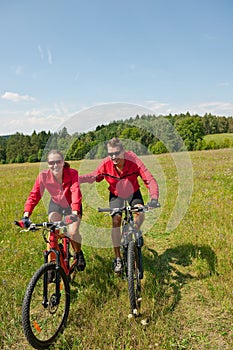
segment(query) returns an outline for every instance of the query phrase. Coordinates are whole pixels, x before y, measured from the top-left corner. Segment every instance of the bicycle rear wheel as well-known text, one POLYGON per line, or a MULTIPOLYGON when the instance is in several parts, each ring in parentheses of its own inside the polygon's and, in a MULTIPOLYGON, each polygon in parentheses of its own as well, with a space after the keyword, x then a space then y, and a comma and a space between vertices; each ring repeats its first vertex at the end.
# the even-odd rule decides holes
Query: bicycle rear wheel
POLYGON ((140 313, 141 293, 141 282, 139 274, 139 264, 138 251, 134 241, 130 241, 128 245, 127 263, 128 267, 128 289, 130 305, 131 313, 132 315, 136 316, 140 313))
POLYGON ((24 298, 22 308, 22 322, 24 333, 29 343, 36 349, 46 349, 53 343, 54 343, 59 334, 63 331, 68 317, 70 304, 70 286, 66 274, 62 268, 56 269, 56 265, 53 263, 47 263, 42 266, 36 271, 28 285, 24 298), (54 277, 50 284, 48 280, 48 275, 52 273, 54 277))

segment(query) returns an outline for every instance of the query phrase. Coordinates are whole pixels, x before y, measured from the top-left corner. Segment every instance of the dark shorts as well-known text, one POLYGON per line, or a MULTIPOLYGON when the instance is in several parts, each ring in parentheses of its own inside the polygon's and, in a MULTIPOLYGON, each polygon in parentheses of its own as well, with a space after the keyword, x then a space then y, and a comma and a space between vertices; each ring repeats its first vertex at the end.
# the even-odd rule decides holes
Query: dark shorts
POLYGON ((139 204, 144 205, 144 203, 141 192, 138 188, 138 190, 131 195, 131 196, 126 199, 125 199, 116 196, 110 192, 109 199, 109 204, 111 209, 116 208, 120 208, 124 206, 125 200, 129 203, 130 206, 133 206, 139 204))
MULTIPOLYGON (((72 211, 71 207, 68 207, 64 208, 62 207, 58 204, 53 202, 51 198, 49 205, 48 212, 49 215, 52 212, 56 212, 62 215, 68 215, 72 213, 72 211)), ((79 213, 82 217, 82 206, 81 204, 80 213, 79 213)))

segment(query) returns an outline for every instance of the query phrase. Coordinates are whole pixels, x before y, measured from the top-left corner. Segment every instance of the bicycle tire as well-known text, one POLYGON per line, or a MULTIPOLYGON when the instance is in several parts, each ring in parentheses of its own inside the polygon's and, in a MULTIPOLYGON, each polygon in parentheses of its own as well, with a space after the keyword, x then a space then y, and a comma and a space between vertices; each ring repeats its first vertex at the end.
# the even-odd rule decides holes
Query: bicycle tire
POLYGON ((64 271, 61 267, 57 269, 55 263, 46 263, 37 270, 30 281, 26 290, 22 306, 22 324, 25 336, 31 346, 36 349, 47 349, 50 345, 54 343, 59 335, 63 331, 68 317, 70 305, 70 286, 66 275, 64 271), (55 275, 55 282, 45 284, 50 270, 55 275), (46 306, 46 308, 43 304, 46 291, 48 296, 46 306), (59 289, 59 298, 56 297, 56 288, 59 289))
POLYGON ((137 248, 134 241, 130 241, 128 245, 127 261, 128 283, 128 291, 130 304, 131 314, 135 316, 136 316, 140 313, 141 293, 141 282, 139 276, 139 264, 138 253, 137 248))

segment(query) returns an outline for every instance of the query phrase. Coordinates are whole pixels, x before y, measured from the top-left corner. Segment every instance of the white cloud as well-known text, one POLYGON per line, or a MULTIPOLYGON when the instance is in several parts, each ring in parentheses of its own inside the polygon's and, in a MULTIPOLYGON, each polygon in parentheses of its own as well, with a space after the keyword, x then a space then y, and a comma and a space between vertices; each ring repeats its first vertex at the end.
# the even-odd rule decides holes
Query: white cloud
MULTIPOLYGON (((229 102, 209 101, 207 102, 202 102, 198 104, 186 107, 180 108, 179 109, 178 113, 183 113, 188 112, 191 114, 197 114, 201 116, 210 113, 213 115, 222 116, 233 116, 233 103, 229 102)), ((174 114, 174 110, 170 113, 174 114)))
POLYGON ((207 113, 210 113, 214 115, 225 116, 233 116, 233 103, 229 102, 210 101, 206 102, 202 102, 198 104, 192 105, 181 105, 179 106, 163 103, 158 102, 158 101, 149 100, 145 102, 145 104, 149 108, 157 115, 168 115, 169 113, 174 114, 184 113, 188 112, 191 114, 197 114, 201 116, 202 116, 207 113))
POLYGON ((142 104, 108 103, 100 103, 90 107, 80 106, 79 112, 71 112, 67 106, 61 103, 48 108, 35 108, 26 111, 21 109, 19 105, 13 110, 0 110, 0 120, 1 124, 0 135, 7 135, 19 132, 29 135, 35 130, 40 133, 41 130, 54 132, 66 125, 71 135, 75 132, 85 132, 94 128, 101 124, 107 124, 113 120, 124 119, 133 116, 147 114, 163 115, 184 113, 197 114, 201 116, 207 113, 221 116, 233 116, 233 103, 229 102, 210 101, 202 102, 192 105, 188 104, 184 105, 173 105, 169 103, 164 103, 154 100, 148 100, 142 104))
POLYGON ((42 125, 45 128, 42 130, 56 129, 60 124, 64 122, 65 119, 63 115, 60 115, 60 116, 56 113, 50 112, 45 110, 33 109, 29 111, 28 110, 25 114, 26 118, 28 124, 35 127, 35 129, 40 129, 42 125))
POLYGON ((38 45, 38 49, 41 60, 45 59, 44 58, 43 50, 42 49, 40 45, 38 45))
MULTIPOLYGON (((48 62, 51 66, 52 64, 53 63, 51 50, 48 47, 47 50, 47 56, 48 62)), ((37 46, 41 60, 43 61, 45 56, 43 48, 40 46, 42 45, 38 45, 38 48, 37 46)))
POLYGON ((221 87, 226 87, 230 86, 230 83, 228 82, 222 82, 217 85, 221 87))
POLYGON ((33 109, 29 111, 26 111, 25 113, 26 117, 31 117, 35 116, 33 117, 39 116, 43 113, 42 112, 41 110, 33 109))
POLYGON ((33 101, 36 100, 32 97, 28 95, 21 95, 17 93, 9 92, 5 92, 2 96, 1 94, 1 98, 5 100, 16 102, 27 101, 33 101))
POLYGON ((34 130, 37 132, 44 131, 49 132, 47 131, 56 132, 59 126, 65 122, 65 118, 61 116, 58 116, 52 113, 47 115, 46 116, 46 112, 34 109, 23 114, 15 113, 12 119, 8 120, 7 119, 1 120, 1 126, 0 135, 7 135, 15 133, 16 131, 24 134, 31 135, 34 130))
POLYGON ((227 111, 232 111, 233 109, 233 104, 229 102, 205 102, 198 105, 199 108, 211 109, 227 111))
MULTIPOLYGON (((51 50, 47 47, 47 56, 48 62, 49 64, 53 64, 52 54, 51 50)), ((42 47, 40 46, 42 45, 38 45, 37 48, 38 49, 41 61, 43 61, 45 56, 44 53, 44 51, 42 47)))
MULTIPOLYGON (((35 130, 36 132, 45 131, 49 131, 53 132, 57 131, 60 127, 68 118, 68 114, 66 113, 57 106, 54 108, 34 108, 27 110, 20 108, 17 104, 17 108, 14 110, 2 110, 0 107, 0 120, 1 126, 0 131, 0 135, 9 135, 18 132, 29 135, 35 130)), ((65 109, 64 105, 62 109, 65 109)))
POLYGON ((28 114, 28 118, 26 119, 26 123, 27 121, 28 125, 37 130, 49 130, 54 131, 58 128, 60 124, 64 122, 64 118, 58 117, 57 116, 52 114, 47 116, 35 115, 32 114, 30 117, 28 114))
POLYGON ((145 102, 145 106, 146 106, 150 109, 157 114, 163 114, 170 113, 171 108, 169 104, 167 103, 163 103, 156 101, 152 100, 148 100, 145 102))
POLYGON ((18 65, 15 69, 15 74, 18 76, 22 74, 23 72, 23 66, 18 65))
POLYGON ((132 63, 129 65, 129 69, 132 71, 134 71, 136 68, 136 64, 132 63))
POLYGON ((48 59, 48 63, 51 64, 52 64, 52 55, 50 49, 47 49, 48 59))

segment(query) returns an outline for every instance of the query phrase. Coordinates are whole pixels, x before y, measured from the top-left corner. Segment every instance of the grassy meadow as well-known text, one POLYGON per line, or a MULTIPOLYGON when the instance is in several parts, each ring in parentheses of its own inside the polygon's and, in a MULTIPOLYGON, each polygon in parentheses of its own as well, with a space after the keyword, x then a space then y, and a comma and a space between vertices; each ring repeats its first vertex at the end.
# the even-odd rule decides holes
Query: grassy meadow
MULTIPOLYGON (((129 307, 126 282, 114 276, 111 268, 113 255, 111 248, 98 243, 95 235, 93 241, 88 236, 88 228, 105 226, 110 228, 110 218, 98 213, 94 207, 106 205, 108 196, 107 185, 104 181, 97 185, 82 184, 84 213, 81 232, 84 240, 83 248, 87 263, 86 270, 76 276, 76 280, 71 286, 71 308, 67 326, 55 345, 53 349, 78 350, 136 350, 163 350, 193 349, 198 350, 220 350, 233 349, 233 211, 233 149, 190 152, 193 178, 179 178, 173 156, 168 154, 156 156, 143 157, 144 162, 154 168, 154 173, 158 180, 161 192, 161 208, 148 214, 144 226, 144 243, 143 251, 145 276, 143 280, 141 316, 135 319, 128 319, 129 307), (185 212, 171 230, 167 230, 167 224, 172 216, 177 197, 182 203, 183 199, 179 192, 180 180, 184 192, 193 186, 185 212), (140 324, 142 320, 146 321, 144 325, 140 324), (90 205, 92 199, 94 204, 90 205)), ((19 228, 13 225, 13 220, 21 218, 25 201, 39 171, 39 164, 13 164, 0 166, 0 211, 1 215, 0 232, 0 250, 1 256, 0 279, 1 306, 0 325, 0 348, 6 350, 27 350, 32 349, 25 340, 21 325, 21 306, 25 290, 30 279, 43 262, 43 251, 45 244, 38 232, 32 233, 20 232, 19 228)), ((79 169, 80 173, 93 170, 98 161, 71 162, 72 167, 79 169)), ((31 217, 33 221, 46 220, 46 210, 41 200, 31 217)), ((147 192, 142 185, 143 193, 147 201, 147 192)), ((180 153, 175 157, 183 157, 180 153)))
POLYGON ((221 133, 219 134, 209 134, 204 136, 204 139, 206 143, 209 143, 214 142, 218 148, 223 148, 229 147, 233 145, 233 134, 231 133, 221 133))

